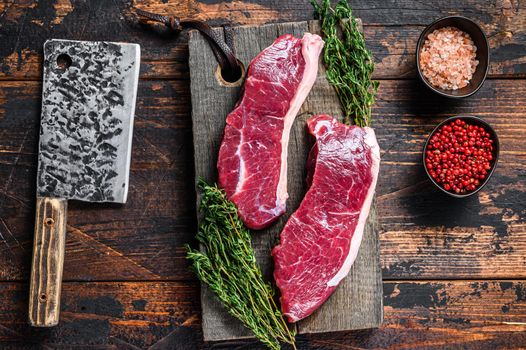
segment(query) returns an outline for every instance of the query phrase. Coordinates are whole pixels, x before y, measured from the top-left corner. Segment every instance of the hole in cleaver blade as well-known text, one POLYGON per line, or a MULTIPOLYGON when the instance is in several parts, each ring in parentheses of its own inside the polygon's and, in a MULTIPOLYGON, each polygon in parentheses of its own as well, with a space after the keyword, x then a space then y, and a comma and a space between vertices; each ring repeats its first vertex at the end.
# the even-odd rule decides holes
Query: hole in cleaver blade
POLYGON ((127 198, 133 131, 133 127, 140 63, 140 46, 136 44, 122 43, 77 41, 52 39, 44 43, 44 52, 42 104, 37 181, 37 195, 41 197, 53 197, 95 202, 108 202, 125 203, 127 198), (60 64, 67 57, 66 67, 60 64))

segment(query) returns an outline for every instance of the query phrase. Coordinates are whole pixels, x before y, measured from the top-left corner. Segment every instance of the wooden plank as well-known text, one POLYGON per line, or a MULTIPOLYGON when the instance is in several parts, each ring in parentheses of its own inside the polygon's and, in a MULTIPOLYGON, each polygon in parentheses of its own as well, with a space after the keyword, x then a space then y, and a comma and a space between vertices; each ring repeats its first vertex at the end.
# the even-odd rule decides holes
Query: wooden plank
POLYGON ((23 283, 0 283, 0 349, 65 349, 69 348, 100 349, 174 349, 193 350, 201 346, 199 330, 200 321, 197 283, 183 282, 154 282, 142 283, 124 282, 78 283, 67 282, 63 284, 60 324, 56 327, 36 330, 28 325, 27 318, 27 305, 28 285, 23 283))
POLYGON ((525 176, 526 172, 526 111, 523 107, 526 103, 526 80, 507 81, 487 81, 482 90, 472 99, 450 103, 447 108, 443 106, 445 101, 429 93, 420 91, 420 84, 410 81, 397 82, 393 84, 383 83, 374 111, 374 117, 380 145, 383 151, 381 175, 386 173, 381 179, 378 200, 378 209, 381 214, 381 228, 382 266, 384 278, 472 278, 477 275, 493 278, 522 278, 525 274, 523 267, 526 254, 526 233, 524 205, 526 198, 525 176), (474 114, 486 119, 497 131, 501 144, 501 156, 495 173, 487 186, 478 195, 466 200, 453 201, 435 189, 427 179, 421 163, 421 153, 426 137, 440 121, 454 114, 474 114), (394 112, 391 108, 395 100, 399 101, 401 109, 394 112))
MULTIPOLYGON (((355 14, 365 21, 377 25, 392 25, 405 26, 418 24, 423 25, 447 14, 452 15, 464 15, 479 21, 488 21, 493 18, 515 16, 519 18, 521 13, 526 7, 522 2, 512 3, 505 2, 497 4, 475 0, 466 0, 461 3, 453 3, 447 0, 431 0, 426 3, 416 3, 411 0, 402 0, 395 2, 386 2, 382 0, 351 0, 350 3, 354 10, 355 14)), ((178 16, 182 18, 195 17, 206 20, 214 20, 218 22, 228 19, 238 24, 261 24, 269 20, 276 20, 298 21, 311 19, 312 13, 312 7, 310 3, 302 0, 273 1, 263 0, 241 0, 234 3, 228 3, 206 0, 139 0, 135 5, 150 11, 161 13, 172 13, 176 10, 178 16)), ((24 1, 5 1, 0 3, 0 12, 5 16, 5 20, 11 22, 22 20, 25 15, 32 19, 37 16, 48 21, 43 23, 35 22, 37 26, 69 24, 72 18, 79 19, 81 12, 92 13, 102 9, 106 17, 92 19, 103 24, 103 18, 114 20, 118 16, 108 10, 113 10, 119 14, 128 3, 124 0, 117 0, 111 4, 101 3, 99 8, 91 8, 83 2, 63 0, 53 0, 52 9, 39 4, 34 0, 24 1)))
MULTIPOLYGON (((56 328, 37 331, 26 323, 28 285, 24 283, 2 282, 0 289, 0 348, 10 350, 51 348, 56 349, 172 349, 183 350, 206 349, 230 349, 234 348, 264 350, 263 346, 251 340, 231 344, 203 343, 200 325, 199 285, 195 282, 130 282, 64 283, 62 300, 61 321, 56 328)), ((471 349, 476 350, 513 349, 526 347, 526 326, 523 321, 526 310, 526 280, 512 281, 503 280, 475 281, 435 281, 419 282, 397 281, 384 283, 385 324, 380 328, 371 330, 300 336, 298 340, 298 349, 323 349, 334 350, 359 348, 376 349, 471 349)))
MULTIPOLYGON (((216 181, 216 161, 226 116, 232 109, 238 97, 239 89, 220 85, 214 75, 217 64, 212 53, 205 40, 196 32, 191 32, 189 45, 194 143, 195 171, 196 177, 203 177, 209 181, 216 181)), ((379 252, 377 232, 373 228, 372 224, 368 224, 358 258, 350 274, 351 278, 345 279, 329 301, 307 320, 299 323, 299 333, 312 333, 376 327, 380 325, 382 320, 381 289, 381 278, 378 256, 379 252)), ((285 222, 298 206, 305 192, 304 183, 306 168, 305 163, 311 142, 305 132, 305 121, 311 115, 321 113, 341 114, 337 96, 326 80, 322 63, 316 82, 292 128, 289 149, 288 172, 288 189, 287 214, 280 218, 277 224, 264 231, 254 233, 253 246, 258 260, 268 280, 272 280, 272 260, 270 254, 271 249, 279 239, 279 235, 285 222)), ((301 22, 258 26, 238 27, 234 28, 234 44, 238 57, 247 68, 250 60, 271 44, 280 35, 287 33, 300 37, 307 31, 319 31, 314 23, 301 22)), ((207 288, 202 288, 203 330, 205 340, 217 340, 234 339, 250 336, 247 332, 225 312, 207 288)))
MULTIPOLYGON (((409 25, 401 27, 395 26, 376 26, 366 22, 364 28, 368 48, 372 51, 376 65, 373 78, 380 79, 416 78, 415 53, 417 40, 424 26, 409 25)), ((189 76, 187 63, 188 55, 187 41, 183 40, 184 34, 176 40, 167 42, 155 37, 146 32, 140 35, 128 38, 140 44, 145 57, 141 62, 141 74, 140 78, 144 80, 161 79, 187 80, 189 76)), ((488 23, 485 27, 487 35, 490 37, 491 61, 488 77, 493 78, 507 77, 512 78, 526 78, 526 57, 524 44, 525 29, 514 27, 509 28, 510 32, 514 30, 519 34, 500 40, 503 33, 488 23)), ((10 52, 4 56, 0 56, 0 80, 41 80, 41 58, 39 52, 41 45, 37 47, 36 42, 20 52, 10 52)), ((97 39, 91 35, 84 35, 86 40, 97 39)), ((122 33, 123 37, 129 37, 129 33, 122 33)), ((9 41, 17 38, 9 36, 9 41)))
POLYGON ((526 346, 526 324, 524 320, 525 311, 523 288, 520 281, 437 281, 415 282, 394 281, 384 283, 384 299, 385 323, 381 328, 367 331, 334 333, 325 335, 307 336, 307 343, 314 348, 333 349, 361 348, 376 349, 474 349, 518 349, 526 346))
MULTIPOLYGON (((377 137, 382 149, 382 162, 378 187, 378 214, 380 218, 381 264, 384 278, 418 279, 493 278, 526 278, 526 271, 523 267, 526 254, 526 217, 522 204, 526 202, 524 179, 526 170, 526 80, 488 80, 476 95, 461 101, 448 101, 448 107, 444 106, 444 100, 426 92, 418 82, 410 80, 396 81, 382 81, 377 101, 373 110, 377 137), (432 188, 422 170, 420 154, 426 136, 438 122, 455 113, 474 114, 483 117, 496 127, 502 143, 501 159, 494 177, 479 195, 466 201, 452 201, 432 188)), ((70 202, 70 228, 67 234, 64 279, 70 281, 190 279, 194 276, 187 268, 182 244, 193 241, 195 223, 194 188, 188 186, 188 181, 193 181, 193 155, 189 87, 185 82, 141 81, 139 87, 132 161, 130 199, 125 206, 101 206, 70 202)), ((38 82, 4 82, 0 83, 0 229, 0 280, 28 280, 33 237, 34 203, 34 184, 40 110, 40 87, 38 82)))
MULTIPOLYGON (((127 0, 104 1, 96 6, 89 6, 88 2, 53 0, 54 6, 33 1, 6 2, 6 8, 0 9, 2 16, 2 28, 0 35, 3 44, 0 48, 0 79, 22 79, 41 80, 40 55, 43 42, 48 38, 64 38, 86 40, 106 40, 136 42, 142 46, 141 78, 188 79, 188 51, 185 36, 165 38, 132 24, 126 14, 127 0), (22 29, 25 35, 18 35, 22 29)), ((367 43, 375 58, 376 64, 375 78, 416 77, 414 58, 416 42, 425 25, 442 16, 455 14, 467 16, 481 24, 489 37, 491 49, 490 77, 526 77, 526 22, 526 9, 522 2, 505 1, 496 5, 492 2, 472 0, 455 3, 445 0, 434 0, 423 4, 408 0, 387 3, 381 0, 352 0, 351 4, 356 14, 364 20, 367 43)), ((160 13, 175 14, 182 18, 200 18, 216 25, 229 22, 233 25, 299 21, 312 19, 312 6, 305 0, 272 1, 264 0, 248 0, 231 3, 190 0, 145 0, 135 2, 136 6, 160 13)))

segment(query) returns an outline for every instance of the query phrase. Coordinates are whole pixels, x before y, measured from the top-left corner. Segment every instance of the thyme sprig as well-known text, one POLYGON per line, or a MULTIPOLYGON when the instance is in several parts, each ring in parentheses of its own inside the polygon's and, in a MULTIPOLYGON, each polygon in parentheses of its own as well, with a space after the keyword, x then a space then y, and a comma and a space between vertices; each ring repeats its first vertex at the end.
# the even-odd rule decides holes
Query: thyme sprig
POLYGON ((340 0, 333 10, 330 4, 330 0, 310 0, 315 10, 315 15, 321 22, 321 27, 325 42, 323 57, 326 68, 326 75, 330 84, 335 88, 344 112, 344 122, 350 124, 352 120, 355 124, 363 127, 371 124, 371 109, 380 83, 371 80, 374 69, 374 62, 371 54, 366 47, 363 33, 359 30, 357 21, 352 14, 352 10, 347 0, 340 0), (341 36, 337 34, 341 28, 341 36))
POLYGON ((295 348, 295 332, 289 329, 280 310, 274 300, 274 290, 270 283, 265 282, 260 268, 257 263, 251 243, 251 234, 238 217, 235 205, 227 199, 224 192, 216 186, 211 186, 200 178, 199 187, 202 192, 200 211, 202 218, 201 224, 196 238, 202 247, 201 251, 193 249, 187 245, 187 258, 191 261, 192 267, 200 280, 212 290, 230 314, 240 320, 246 327, 250 329, 259 340, 271 349, 280 350, 280 342, 289 343, 295 348))

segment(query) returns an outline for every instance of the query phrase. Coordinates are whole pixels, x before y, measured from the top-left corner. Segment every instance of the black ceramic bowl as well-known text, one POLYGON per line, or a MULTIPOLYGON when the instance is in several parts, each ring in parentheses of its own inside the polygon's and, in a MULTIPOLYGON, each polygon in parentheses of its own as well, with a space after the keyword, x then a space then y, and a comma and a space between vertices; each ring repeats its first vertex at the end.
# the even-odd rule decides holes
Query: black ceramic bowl
POLYGON ((497 165, 500 147, 498 137, 495 131, 487 122, 480 118, 473 116, 455 116, 445 120, 436 126, 434 130, 430 134, 427 139, 424 146, 422 159, 424 168, 427 175, 433 184, 444 193, 456 198, 464 198, 475 194, 483 188, 491 177, 497 165), (431 176, 425 164, 426 156, 426 151, 431 138, 442 126, 458 119, 461 119, 472 125, 482 126, 490 135, 490 137, 493 141, 493 161, 490 163, 491 167, 486 177, 480 185, 473 191, 463 194, 459 194, 452 192, 446 190, 437 183, 431 176))
POLYGON ((470 96, 480 89, 486 78, 489 66, 489 48, 486 36, 482 29, 474 22, 467 18, 459 16, 451 16, 442 18, 434 22, 426 28, 421 34, 417 43, 416 54, 416 61, 418 74, 425 85, 435 92, 443 96, 454 98, 461 98, 470 96), (475 72, 469 84, 463 88, 456 90, 446 90, 433 86, 422 74, 420 64, 420 55, 421 49, 428 35, 435 30, 449 26, 455 27, 469 34, 477 48, 476 58, 479 62, 475 72))

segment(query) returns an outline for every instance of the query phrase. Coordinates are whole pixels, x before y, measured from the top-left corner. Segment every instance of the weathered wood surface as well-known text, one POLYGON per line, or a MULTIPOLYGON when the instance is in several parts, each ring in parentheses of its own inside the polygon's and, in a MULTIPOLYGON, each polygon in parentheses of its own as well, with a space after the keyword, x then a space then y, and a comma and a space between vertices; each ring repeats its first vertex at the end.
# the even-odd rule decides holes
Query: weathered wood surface
MULTIPOLYGON (((160 77, 174 79, 188 79, 186 37, 175 41, 149 34, 126 19, 127 0, 103 1, 56 0, 50 1, 24 0, 20 1, 4 1, 0 6, 3 21, 0 31, 0 79, 39 79, 41 71, 39 67, 41 47, 46 38, 72 38, 90 40, 128 41, 142 44, 142 78, 154 79, 160 77), (20 28, 24 31, 24 35, 19 35, 20 28)), ((436 0, 425 4, 408 0, 386 2, 382 0, 351 1, 356 14, 364 20, 366 37, 377 64, 375 76, 379 78, 415 77, 414 51, 417 39, 424 26, 442 16, 458 14, 467 16, 477 21, 487 33, 492 50, 490 76, 526 77, 526 4, 519 0, 476 1, 472 0, 455 3, 445 0, 436 0)), ((217 25, 229 22, 236 24, 259 24, 271 22, 286 22, 312 19, 312 7, 307 0, 270 1, 266 0, 251 0, 228 2, 201 0, 143 0, 134 2, 138 7, 157 12, 177 15, 182 18, 201 18, 217 25)))
POLYGON ((151 282, 109 282, 87 283, 64 283, 61 310, 61 321, 58 327, 40 329, 30 328, 27 322, 27 311, 24 306, 27 302, 27 283, 0 283, 0 301, 3 309, 0 315, 0 349, 55 349, 59 348, 110 349, 140 349, 152 346, 152 349, 174 349, 195 350, 200 344, 199 321, 198 285, 192 282, 151 282))
MULTIPOLYGON (((378 214, 380 218, 381 264, 384 278, 525 278, 526 233, 524 207, 526 200, 526 108, 526 80, 488 80, 476 95, 464 101, 448 101, 451 105, 446 108, 443 100, 428 93, 420 83, 410 80, 398 81, 382 81, 374 114, 376 131, 382 151, 382 165, 378 188, 378 214), (454 113, 479 115, 494 125, 501 139, 501 155, 495 175, 479 195, 465 201, 453 202, 435 190, 427 180, 421 165, 420 151, 426 136, 438 122, 454 113)), ((140 84, 132 162, 130 200, 125 206, 88 205, 70 202, 64 280, 99 280, 192 279, 193 275, 187 269, 182 244, 192 241, 194 233, 194 190, 188 184, 193 182, 193 169, 189 87, 166 81, 147 81, 140 84)), ((0 256, 0 279, 13 281, 28 279, 32 246, 34 210, 33 202, 39 111, 40 85, 35 82, 0 82, 0 175, 3 185, 0 195, 1 214, 0 231, 4 239, 0 256)))
MULTIPOLYGON (((0 283, 0 304, 2 308, 0 315, 0 345, 2 349, 70 349, 74 348, 91 349, 174 349, 178 350, 213 349, 265 349, 254 341, 235 342, 222 345, 202 342, 199 300, 196 296, 199 290, 197 282, 122 282, 64 283, 61 322, 57 328, 32 330, 21 316, 26 315, 27 283, 0 283)), ((298 348, 303 350, 320 349, 330 350, 349 349, 442 349, 446 348, 481 349, 515 348, 526 345, 526 325, 524 321, 526 310, 526 281, 473 281, 384 282, 384 299, 385 321, 381 329, 298 336, 298 348)))
POLYGON ((501 81, 489 80, 475 98, 452 102, 437 98, 423 89, 419 83, 411 81, 397 82, 393 85, 383 84, 382 92, 375 109, 377 129, 389 128, 380 132, 379 141, 382 148, 382 171, 394 179, 388 183, 382 181, 378 201, 382 230, 381 243, 384 278, 475 278, 479 276, 495 278, 520 278, 524 275, 526 232, 525 220, 526 186, 526 100, 526 80, 511 80, 501 81), (428 184, 421 163, 421 151, 427 134, 431 131, 433 126, 446 117, 454 114, 475 114, 489 121, 497 130, 502 147, 497 171, 487 186, 476 197, 458 201, 451 201, 428 184), (404 96, 399 103, 402 109, 392 114, 387 106, 393 103, 393 96, 404 96))
MULTIPOLYGON (((0 80, 0 98, 0 348, 5 349, 78 348, 139 349, 155 345, 155 349, 193 349, 213 346, 201 343, 199 293, 196 283, 185 262, 181 244, 191 242, 195 232, 192 143, 186 35, 172 41, 129 25, 121 15, 126 1, 7 0, 0 3, 0 80), (139 89, 129 202, 124 206, 87 205, 71 202, 64 271, 63 321, 57 329, 46 331, 29 329, 26 323, 33 232, 36 155, 41 90, 39 81, 41 73, 38 64, 42 43, 49 37, 91 40, 101 39, 141 43, 144 58, 139 89), (106 325, 114 298, 124 305, 124 312, 137 312, 123 323, 106 325), (138 308, 146 301, 145 311, 138 312, 129 304, 135 300, 138 308), (79 305, 74 309, 65 310, 68 304, 79 305)), ((384 280, 385 326, 373 331, 343 332, 326 335, 300 336, 300 349, 393 348, 424 349, 463 348, 472 349, 525 348, 526 211, 526 96, 525 1, 505 0, 452 2, 445 0, 416 1, 350 0, 356 14, 365 21, 364 33, 377 61, 377 78, 409 78, 405 80, 383 80, 374 113, 383 160, 377 199, 380 222, 381 263, 384 280), (430 21, 447 14, 463 14, 480 22, 490 36, 492 59, 490 78, 476 95, 460 102, 433 97, 413 76, 412 54, 418 34, 430 21), (497 172, 483 192, 469 200, 453 202, 430 186, 420 165, 420 147, 435 124, 454 113, 474 114, 487 119, 495 126, 501 139, 502 153, 497 172), (438 303, 444 290, 449 299, 438 303), (451 281, 462 278, 475 281, 451 281)), ((268 1, 164 0, 136 0, 136 5, 150 10, 204 18, 217 25, 229 21, 240 24, 311 20, 312 12, 307 0, 268 1)), ((257 343, 220 345, 219 349, 257 349, 257 343)))
MULTIPOLYGON (((382 310, 381 275, 379 264, 378 233, 374 212, 369 218, 358 257, 349 274, 327 302, 309 318, 297 324, 298 333, 317 333, 378 327, 382 321, 382 310)), ((208 43, 196 30, 190 33, 189 48, 189 62, 191 82, 192 113, 195 169, 196 182, 200 176, 211 182, 217 181, 216 167, 217 157, 225 123, 225 118, 232 110, 239 97, 241 87, 230 87, 220 83, 216 76, 217 63, 208 43)), ((272 259, 270 255, 271 250, 279 240, 280 233, 289 216, 297 209, 305 192, 304 181, 306 174, 306 159, 312 142, 305 129, 306 118, 314 114, 325 113, 342 116, 337 96, 326 80, 321 61, 317 79, 292 128, 289 145, 288 166, 288 189, 287 212, 276 224, 260 232, 254 232, 252 241, 257 258, 268 280, 272 279, 272 259)), ((235 27, 233 37, 234 49, 239 60, 248 68, 250 61, 279 36, 288 32, 301 38, 305 32, 319 32, 317 22, 303 22, 235 27)), ((201 296, 204 340, 212 341, 243 338, 250 335, 242 325, 227 313, 207 288, 202 288, 201 296)))

